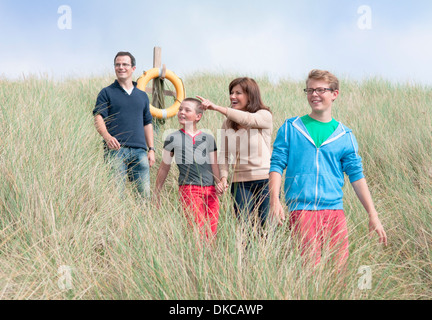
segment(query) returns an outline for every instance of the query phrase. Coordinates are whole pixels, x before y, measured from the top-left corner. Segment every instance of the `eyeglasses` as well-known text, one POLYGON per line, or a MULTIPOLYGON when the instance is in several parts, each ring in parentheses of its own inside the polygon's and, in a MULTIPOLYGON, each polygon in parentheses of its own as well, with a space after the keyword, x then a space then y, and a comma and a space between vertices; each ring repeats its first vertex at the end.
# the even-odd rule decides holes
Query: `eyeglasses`
POLYGON ((308 95, 312 95, 316 90, 317 94, 323 94, 327 91, 333 91, 333 89, 329 88, 324 88, 320 87, 318 88, 314 88, 316 89, 310 88, 304 89, 304 92, 308 95))
POLYGON ((125 64, 117 63, 113 65, 116 67, 114 68, 120 68, 122 67, 127 68, 131 67, 131 64, 125 64))

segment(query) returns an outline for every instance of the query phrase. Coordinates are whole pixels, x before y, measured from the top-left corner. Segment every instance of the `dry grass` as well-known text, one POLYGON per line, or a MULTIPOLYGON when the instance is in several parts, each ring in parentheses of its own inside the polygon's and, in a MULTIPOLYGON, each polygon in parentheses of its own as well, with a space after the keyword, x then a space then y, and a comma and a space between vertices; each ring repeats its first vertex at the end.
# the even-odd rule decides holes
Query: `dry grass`
MULTIPOLYGON (((94 128, 91 114, 97 93, 113 80, 109 77, 98 78, 73 80, 58 83, 45 79, 30 78, 12 82, 0 79, 0 177, 0 299, 430 299, 432 292, 432 221, 430 215, 432 211, 432 124, 429 104, 432 99, 432 89, 419 86, 390 84, 380 79, 373 79, 361 83, 343 81, 341 94, 334 108, 334 117, 353 129, 359 143, 368 182, 389 237, 389 246, 385 248, 378 245, 376 237, 369 238, 367 232, 367 216, 350 187, 345 187, 345 206, 350 232, 350 258, 346 273, 338 273, 329 265, 322 265, 316 270, 302 266, 298 251, 287 226, 268 229, 267 238, 251 237, 247 251, 244 247, 244 235, 233 215, 229 194, 222 197, 218 239, 210 246, 197 250, 194 235, 187 227, 177 201, 176 171, 171 172, 165 185, 165 197, 159 210, 151 204, 137 201, 130 192, 121 200, 109 178, 109 170, 103 161, 100 139, 94 128), (359 288, 360 266, 368 266, 372 272, 372 288, 364 291, 359 288), (61 266, 72 267, 71 283, 66 283, 61 266)), ((287 117, 308 113, 306 100, 301 91, 303 84, 284 80, 275 85, 266 79, 258 79, 265 102, 273 110, 275 131, 287 117)), ((188 96, 202 95, 220 104, 228 105, 227 87, 234 75, 193 74, 184 79, 188 96)), ((201 127, 216 133, 222 122, 222 116, 212 114, 201 121, 201 127)), ((161 151, 163 130, 178 128, 176 118, 168 120, 157 136, 157 147, 161 151)), ((152 183, 157 172, 155 167, 152 171, 152 183)))

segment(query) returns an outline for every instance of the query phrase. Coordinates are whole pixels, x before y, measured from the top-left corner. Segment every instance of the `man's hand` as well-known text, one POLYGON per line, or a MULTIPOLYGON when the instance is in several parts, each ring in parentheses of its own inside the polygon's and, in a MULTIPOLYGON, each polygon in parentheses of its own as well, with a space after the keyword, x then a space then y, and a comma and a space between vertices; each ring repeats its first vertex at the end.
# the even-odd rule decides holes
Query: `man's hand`
POLYGON ((122 147, 121 146, 117 139, 114 137, 110 135, 105 138, 104 139, 109 149, 114 150, 118 150, 122 147))
POLYGON ((121 146, 117 139, 111 135, 109 133, 106 127, 105 121, 104 120, 100 114, 97 114, 94 118, 95 127, 98 132, 102 137, 110 150, 118 150, 122 147, 121 146))

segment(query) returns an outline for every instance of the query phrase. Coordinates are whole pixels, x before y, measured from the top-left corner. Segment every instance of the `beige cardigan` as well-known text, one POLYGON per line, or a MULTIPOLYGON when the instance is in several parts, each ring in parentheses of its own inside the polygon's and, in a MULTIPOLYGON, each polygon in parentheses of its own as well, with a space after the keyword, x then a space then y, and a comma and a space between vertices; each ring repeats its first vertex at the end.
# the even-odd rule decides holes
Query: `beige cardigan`
POLYGON ((234 173, 232 182, 241 182, 268 179, 269 175, 271 151, 271 138, 273 126, 272 119, 272 115, 269 111, 262 109, 255 113, 251 113, 230 108, 227 108, 227 118, 239 124, 242 128, 236 131, 227 128, 227 120, 225 120, 222 126, 220 138, 221 144, 218 159, 221 177, 228 177, 229 169, 229 165, 232 165, 234 173))

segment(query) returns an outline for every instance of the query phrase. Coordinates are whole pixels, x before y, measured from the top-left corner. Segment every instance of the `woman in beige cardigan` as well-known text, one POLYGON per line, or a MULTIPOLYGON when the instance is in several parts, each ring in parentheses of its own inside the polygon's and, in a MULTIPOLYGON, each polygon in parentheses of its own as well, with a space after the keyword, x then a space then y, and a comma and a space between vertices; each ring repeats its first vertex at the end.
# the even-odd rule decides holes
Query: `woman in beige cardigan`
POLYGON ((268 183, 271 153, 272 113, 263 103, 258 85, 253 79, 245 77, 233 80, 229 86, 231 108, 219 106, 205 98, 197 96, 202 102, 203 109, 217 111, 227 117, 222 125, 221 144, 219 160, 221 180, 217 187, 221 190, 226 190, 228 186, 227 181, 230 163, 233 167, 233 175, 231 189, 231 193, 234 199, 234 207, 237 218, 244 220, 250 220, 254 225, 255 219, 259 219, 261 226, 265 223, 269 209, 269 196, 268 183))

